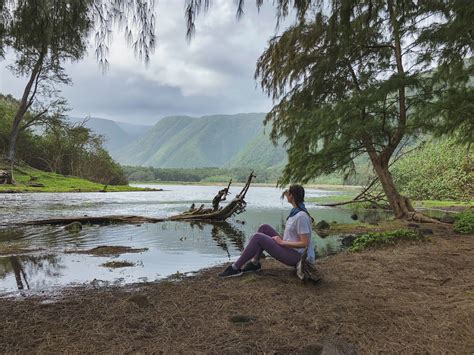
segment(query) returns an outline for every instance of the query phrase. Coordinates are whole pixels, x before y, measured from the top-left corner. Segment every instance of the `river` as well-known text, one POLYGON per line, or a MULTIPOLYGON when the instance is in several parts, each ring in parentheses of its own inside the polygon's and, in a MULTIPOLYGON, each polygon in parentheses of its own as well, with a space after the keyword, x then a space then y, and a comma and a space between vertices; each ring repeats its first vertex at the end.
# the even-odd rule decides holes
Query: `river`
MULTIPOLYGON (((95 285, 123 284, 158 280, 174 274, 183 274, 235 260, 248 239, 262 223, 270 223, 281 232, 290 207, 288 203, 280 199, 281 190, 271 187, 251 186, 246 199, 248 204, 245 212, 224 223, 216 225, 175 222, 135 225, 85 226, 80 233, 71 233, 58 226, 11 228, 7 224, 36 219, 71 216, 138 215, 157 217, 169 216, 187 210, 191 204, 209 203, 221 186, 168 185, 162 186, 146 185, 147 187, 164 188, 164 191, 147 192, 93 193, 42 193, 0 194, 0 242, 3 246, 20 245, 37 251, 24 255, 7 255, 0 258, 0 294, 9 295, 51 292, 62 287, 88 283, 95 285), (102 245, 124 246, 147 249, 147 251, 103 257, 64 252, 89 249, 102 245), (100 265, 111 261, 125 261, 133 263, 134 267, 110 268, 100 265)), ((316 220, 324 219, 329 222, 351 223, 351 210, 319 207, 308 202, 307 208, 316 220)), ((319 256, 336 251, 340 248, 339 238, 331 237, 323 239, 313 235, 319 256)), ((306 197, 325 196, 341 192, 312 189, 306 189, 306 197)), ((229 200, 240 191, 240 187, 231 187, 229 200)), ((378 218, 373 213, 369 218, 378 218)))

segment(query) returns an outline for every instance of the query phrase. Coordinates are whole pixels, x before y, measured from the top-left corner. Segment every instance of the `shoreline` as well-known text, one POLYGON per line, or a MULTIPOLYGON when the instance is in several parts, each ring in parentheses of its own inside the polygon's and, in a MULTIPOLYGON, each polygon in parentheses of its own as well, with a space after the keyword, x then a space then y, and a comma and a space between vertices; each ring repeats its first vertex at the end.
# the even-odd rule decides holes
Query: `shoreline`
POLYGON ((0 335, 0 347, 7 352, 45 351, 96 352, 159 351, 185 353, 205 352, 220 353, 276 352, 280 353, 301 352, 324 348, 352 349, 360 353, 396 352, 467 353, 474 348, 474 329, 469 325, 474 315, 474 274, 474 236, 460 236, 447 231, 425 243, 402 243, 396 246, 355 253, 344 252, 318 260, 317 266, 324 279, 318 284, 304 284, 294 276, 294 270, 272 260, 264 259, 262 272, 224 280, 216 276, 223 266, 202 270, 196 275, 176 281, 171 278, 156 282, 117 287, 66 289, 60 297, 49 301, 40 296, 20 299, 0 298, 1 307, 5 310, 4 329, 0 335))
MULTIPOLYGON (((201 186, 227 186, 229 182, 193 182, 171 181, 144 182, 130 181, 130 184, 135 185, 178 185, 201 186)), ((305 184, 304 186, 307 188, 318 189, 332 191, 348 191, 357 190, 363 187, 362 186, 352 185, 340 185, 318 184, 305 184)), ((272 187, 277 188, 276 183, 260 183, 252 182, 251 186, 262 187, 272 187)), ((245 185, 245 182, 232 182, 232 186, 238 186, 240 187, 245 185)))
MULTIPOLYGON (((29 190, 29 187, 23 187, 20 189, 0 189, 0 194, 11 194, 34 193, 56 193, 60 194, 65 193, 106 193, 129 192, 155 192, 166 191, 163 189, 139 188, 135 188, 131 187, 130 189, 125 188, 116 190, 112 189, 107 191, 92 189, 74 189, 61 191, 59 190, 37 190, 42 188, 36 188, 36 190, 29 190)), ((120 187, 124 187, 124 185, 120 185, 120 187)))

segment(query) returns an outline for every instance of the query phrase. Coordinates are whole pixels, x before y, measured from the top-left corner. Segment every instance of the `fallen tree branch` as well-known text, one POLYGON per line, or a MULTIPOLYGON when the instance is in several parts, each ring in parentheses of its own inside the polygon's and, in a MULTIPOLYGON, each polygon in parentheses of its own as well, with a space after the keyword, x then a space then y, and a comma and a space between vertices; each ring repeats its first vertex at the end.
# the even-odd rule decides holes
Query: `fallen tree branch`
POLYGON ((224 207, 216 210, 212 208, 205 208, 202 204, 198 209, 194 209, 194 203, 190 210, 177 215, 164 218, 157 218, 140 216, 126 215, 119 215, 99 216, 97 217, 91 216, 71 217, 36 220, 20 223, 15 225, 66 225, 75 222, 79 222, 82 224, 94 224, 98 225, 117 224, 130 224, 157 223, 167 221, 195 221, 210 222, 223 221, 233 216, 244 212, 247 204, 244 200, 253 178, 255 177, 253 170, 248 178, 246 183, 238 195, 228 204, 224 207))

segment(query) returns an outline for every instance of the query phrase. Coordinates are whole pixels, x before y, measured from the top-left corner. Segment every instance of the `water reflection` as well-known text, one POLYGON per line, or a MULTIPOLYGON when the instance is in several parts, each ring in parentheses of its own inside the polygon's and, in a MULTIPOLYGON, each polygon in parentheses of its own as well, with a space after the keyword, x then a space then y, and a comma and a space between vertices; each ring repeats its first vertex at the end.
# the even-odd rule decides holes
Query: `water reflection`
MULTIPOLYGON (((19 256, 15 255, 0 258, 0 279, 6 279, 10 276, 13 276, 17 290, 30 290, 31 288, 35 288, 40 284, 44 283, 45 278, 50 279, 59 276, 64 267, 61 262, 61 258, 56 255, 50 254, 44 255, 31 255, 19 256)), ((13 285, 11 280, 7 280, 6 284, 10 284, 10 290, 13 285)))
POLYGON ((15 276, 16 281, 18 289, 20 290, 24 289, 24 286, 22 281, 22 277, 28 289, 30 288, 23 268, 20 262, 19 261, 17 256, 12 256, 8 259, 10 259, 10 263, 15 276))
POLYGON ((230 242, 232 246, 240 252, 243 251, 246 238, 244 232, 236 228, 228 222, 221 222, 217 223, 212 224, 211 236, 218 246, 222 248, 227 254, 230 259, 229 249, 227 243, 230 242))

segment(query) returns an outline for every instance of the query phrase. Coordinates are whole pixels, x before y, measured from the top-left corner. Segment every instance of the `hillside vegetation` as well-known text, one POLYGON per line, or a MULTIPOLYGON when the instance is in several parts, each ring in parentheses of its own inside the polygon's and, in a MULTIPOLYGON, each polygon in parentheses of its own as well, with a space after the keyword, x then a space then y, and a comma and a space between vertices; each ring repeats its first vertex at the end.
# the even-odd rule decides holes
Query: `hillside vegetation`
POLYGON ((92 130, 96 134, 101 136, 104 138, 103 145, 109 152, 113 156, 117 150, 123 148, 123 146, 132 142, 137 138, 143 135, 143 134, 152 127, 148 126, 117 122, 112 120, 94 117, 81 118, 69 116, 68 121, 74 124, 80 124, 84 123, 84 126, 92 130))
MULTIPOLYGON (((22 165, 14 170, 16 185, 0 185, 0 193, 5 192, 98 192, 104 190, 104 185, 87 180, 72 176, 66 176, 59 174, 44 171, 32 168, 26 165, 22 165)), ((144 188, 138 188, 125 185, 110 185, 106 187, 106 192, 134 191, 140 191, 144 188)), ((0 161, 0 170, 4 167, 0 161)))
MULTIPOLYGON (((95 133, 90 129, 80 124, 73 124, 64 119, 61 115, 45 117, 43 123, 39 126, 23 126, 18 137, 16 149, 15 163, 28 166, 43 171, 82 178, 104 185, 128 185, 127 180, 120 165, 113 160, 108 152, 103 146, 103 138, 95 133)), ((0 95, 0 156, 5 156, 8 148, 13 119, 20 103, 12 97, 0 95)), ((9 164, 2 163, 4 170, 10 170, 9 164)), ((25 118, 30 119, 31 114, 27 113, 25 118)), ((19 181, 23 178, 20 172, 19 181)), ((15 180, 16 170, 13 170, 15 180)))
POLYGON ((177 116, 165 117, 154 126, 141 138, 131 144, 111 154, 123 165, 148 166, 163 168, 184 168, 225 167, 229 168, 242 167, 255 167, 266 168, 285 164, 286 151, 281 147, 274 147, 269 140, 268 135, 264 135, 263 121, 265 113, 250 113, 248 114, 224 115, 205 116, 198 118, 186 116, 177 116))

